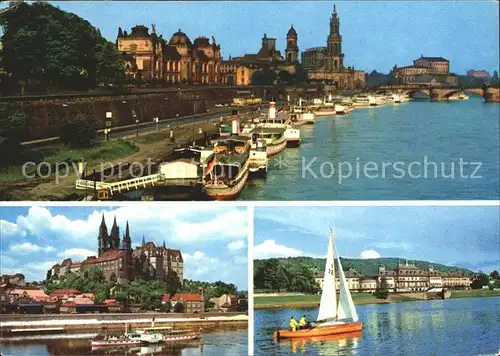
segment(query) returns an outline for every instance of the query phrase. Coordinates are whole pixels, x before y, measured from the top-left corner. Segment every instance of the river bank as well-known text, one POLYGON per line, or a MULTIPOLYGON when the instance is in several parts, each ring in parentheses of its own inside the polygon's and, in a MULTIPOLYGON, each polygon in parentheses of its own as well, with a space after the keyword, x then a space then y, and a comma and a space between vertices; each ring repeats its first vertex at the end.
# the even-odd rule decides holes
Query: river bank
MULTIPOLYGON (((273 309, 296 308, 311 308, 319 306, 320 299, 320 295, 279 295, 275 296, 258 296, 254 297, 254 309, 273 309)), ((379 299, 370 293, 351 293, 354 303, 359 305, 368 304, 382 304, 395 303, 426 300, 424 298, 418 297, 416 293, 411 294, 391 293, 388 299, 379 299)), ((452 291, 451 299, 500 296, 500 290, 482 290, 476 290, 452 291)))
POLYGON ((48 314, 40 315, 2 315, 0 325, 0 336, 8 336, 28 334, 32 335, 40 333, 56 333, 93 332, 106 330, 111 331, 122 331, 127 323, 130 328, 161 327, 193 327, 211 330, 248 326, 248 314, 228 313, 192 314, 185 315, 174 313, 157 313, 153 314, 135 313, 130 314, 94 314, 72 315, 52 315, 48 314))
MULTIPOLYGON (((157 131, 144 133, 139 133, 139 136, 128 137, 119 140, 96 144, 97 149, 79 150, 70 151, 62 145, 57 145, 47 148, 48 153, 33 161, 47 162, 51 164, 56 164, 61 162, 78 161, 83 157, 87 165, 87 171, 90 172, 95 169, 98 173, 104 167, 108 167, 126 163, 138 162, 147 167, 148 162, 160 161, 166 157, 179 145, 183 145, 192 141, 193 137, 200 139, 198 132, 200 129, 210 135, 218 132, 217 124, 221 123, 220 118, 206 118, 199 122, 184 124, 173 128, 175 143, 170 141, 170 128, 157 131), (117 150, 112 148, 124 146, 130 149, 117 150)), ((16 166, 0 172, 0 200, 33 201, 48 200, 52 201, 71 200, 78 200, 84 198, 84 192, 75 191, 74 186, 76 179, 75 166, 68 172, 64 170, 56 177, 57 171, 48 176, 27 178, 22 175, 22 166, 16 166)), ((230 124, 230 116, 224 116, 222 123, 230 124)), ((247 116, 242 113, 242 119, 247 116)))

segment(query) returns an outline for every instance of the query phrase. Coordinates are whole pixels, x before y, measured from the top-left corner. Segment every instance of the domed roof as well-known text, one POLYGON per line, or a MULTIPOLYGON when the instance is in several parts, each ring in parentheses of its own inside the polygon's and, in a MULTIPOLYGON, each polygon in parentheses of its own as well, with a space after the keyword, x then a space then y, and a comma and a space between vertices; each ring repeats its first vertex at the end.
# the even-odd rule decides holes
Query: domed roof
POLYGON ((136 25, 136 26, 132 28, 132 33, 131 31, 130 37, 150 37, 149 30, 146 26, 142 25, 136 25))
POLYGON ((204 37, 200 36, 194 40, 194 46, 197 47, 206 47, 210 46, 209 39, 206 37, 204 37))
POLYGON ((292 24, 291 27, 288 32, 287 35, 288 36, 297 36, 297 33, 292 24))
POLYGON ((169 45, 187 45, 191 46, 192 44, 190 40, 186 34, 179 29, 178 32, 174 33, 171 38, 169 42, 169 45))

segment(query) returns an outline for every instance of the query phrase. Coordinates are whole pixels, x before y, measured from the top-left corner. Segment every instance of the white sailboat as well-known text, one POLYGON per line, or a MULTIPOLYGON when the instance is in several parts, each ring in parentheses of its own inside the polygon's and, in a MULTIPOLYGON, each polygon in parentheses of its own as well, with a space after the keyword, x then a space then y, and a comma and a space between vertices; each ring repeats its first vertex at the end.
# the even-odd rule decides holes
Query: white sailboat
POLYGON ((334 245, 332 230, 330 232, 327 258, 326 260, 324 280, 317 320, 310 329, 294 331, 286 330, 279 330, 275 332, 275 339, 288 338, 294 338, 315 337, 357 332, 362 329, 362 324, 359 320, 341 263, 340 259, 334 245), (337 263, 339 278, 338 287, 335 273, 335 259, 337 263), (337 290, 340 292, 337 301, 337 290))

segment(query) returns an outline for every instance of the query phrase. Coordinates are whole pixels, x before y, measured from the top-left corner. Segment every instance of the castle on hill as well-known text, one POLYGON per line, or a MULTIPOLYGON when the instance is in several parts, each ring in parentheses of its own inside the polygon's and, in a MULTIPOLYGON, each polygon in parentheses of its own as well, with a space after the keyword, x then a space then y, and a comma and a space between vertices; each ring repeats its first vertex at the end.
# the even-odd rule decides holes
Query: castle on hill
POLYGON ((115 217, 109 234, 103 213, 98 235, 98 256, 90 256, 81 262, 75 262, 68 258, 64 259, 60 264, 56 264, 49 270, 48 275, 52 278, 59 278, 70 272, 77 273, 85 273, 85 270, 93 266, 99 266, 108 281, 122 282, 126 280, 130 281, 136 278, 151 279, 166 281, 169 270, 175 272, 182 283, 183 277, 183 258, 180 250, 167 248, 164 240, 162 246, 158 246, 153 242, 146 242, 143 235, 142 245, 132 248, 131 238, 128 220, 126 224, 125 234, 120 239, 120 232, 115 217))

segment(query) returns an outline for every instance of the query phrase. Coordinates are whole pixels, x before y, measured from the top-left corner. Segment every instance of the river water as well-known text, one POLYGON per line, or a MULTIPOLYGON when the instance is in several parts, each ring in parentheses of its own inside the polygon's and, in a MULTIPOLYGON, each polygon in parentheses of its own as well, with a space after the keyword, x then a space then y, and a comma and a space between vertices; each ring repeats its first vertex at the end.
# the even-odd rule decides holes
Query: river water
POLYGON ((201 341, 197 341, 182 343, 176 343, 135 347, 107 348, 92 349, 90 346, 90 341, 93 335, 87 334, 68 336, 62 339, 49 338, 51 339, 34 338, 18 340, 7 339, 1 340, 0 353, 5 356, 14 355, 52 356, 59 355, 61 356, 72 355, 147 355, 191 356, 206 355, 220 356, 218 355, 239 356, 248 354, 248 333, 247 329, 239 329, 241 330, 224 331, 205 333, 201 341))
POLYGON ((315 355, 402 355, 406 356, 413 355, 493 355, 500 350, 500 297, 489 297, 396 303, 386 304, 356 305, 360 320, 364 323, 362 332, 356 335, 341 336, 336 339, 317 341, 286 341, 276 342, 272 340, 273 331, 280 327, 286 327, 290 316, 297 318, 305 314, 308 320, 315 320, 318 308, 255 311, 255 355, 271 355, 280 356, 296 354, 315 355))
POLYGON ((499 166, 500 136, 499 125, 500 105, 493 103, 484 103, 481 98, 472 96, 469 100, 446 102, 414 101, 407 103, 377 107, 360 108, 345 116, 317 118, 315 125, 301 127, 302 144, 300 148, 289 149, 270 159, 267 179, 251 180, 240 196, 240 200, 372 200, 467 199, 499 199, 499 166))

